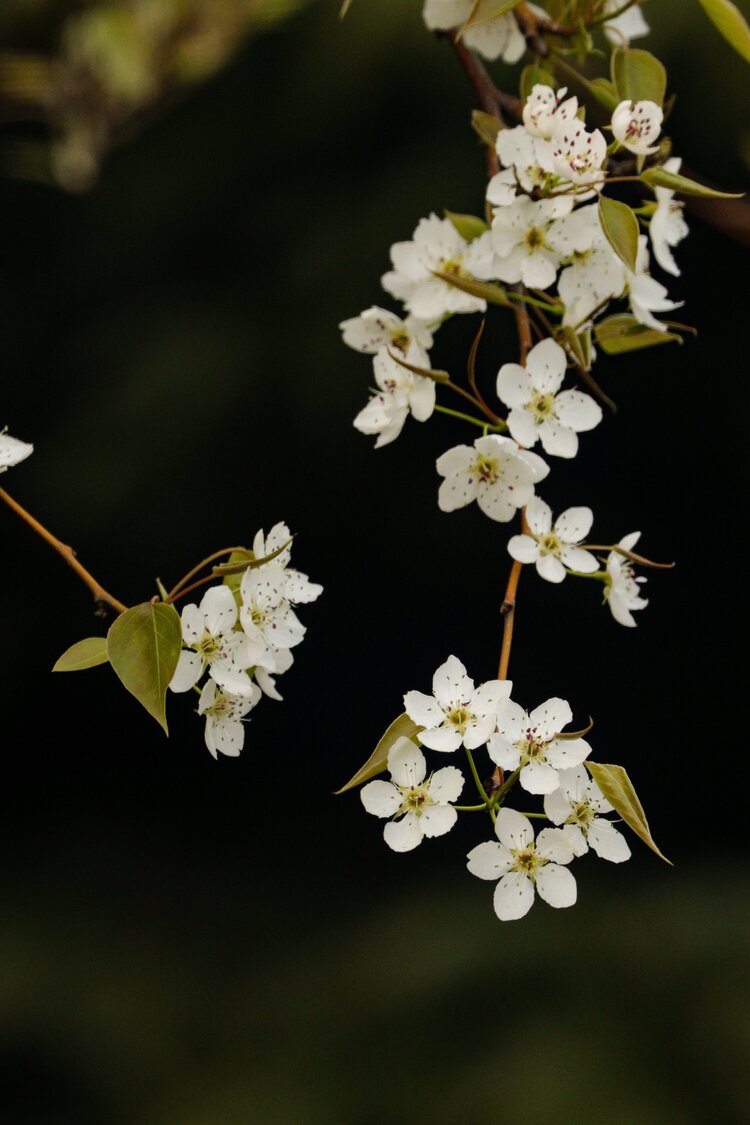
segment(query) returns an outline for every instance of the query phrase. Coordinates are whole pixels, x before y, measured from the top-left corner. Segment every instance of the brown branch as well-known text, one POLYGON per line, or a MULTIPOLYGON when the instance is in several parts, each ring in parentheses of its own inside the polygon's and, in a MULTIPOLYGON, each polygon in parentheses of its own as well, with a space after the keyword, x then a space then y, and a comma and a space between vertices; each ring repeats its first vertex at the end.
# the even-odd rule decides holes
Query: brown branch
POLYGON ((511 570, 502 605, 500 611, 503 616, 503 632, 500 657, 497 678, 501 680, 507 679, 513 635, 517 588, 523 564, 514 560, 511 570))
POLYGON ((88 587, 97 603, 104 603, 108 605, 119 613, 125 612, 128 607, 107 592, 81 563, 77 560, 74 550, 69 546, 64 544, 48 530, 4 490, 0 488, 0 498, 43 539, 54 549, 75 572, 88 587))

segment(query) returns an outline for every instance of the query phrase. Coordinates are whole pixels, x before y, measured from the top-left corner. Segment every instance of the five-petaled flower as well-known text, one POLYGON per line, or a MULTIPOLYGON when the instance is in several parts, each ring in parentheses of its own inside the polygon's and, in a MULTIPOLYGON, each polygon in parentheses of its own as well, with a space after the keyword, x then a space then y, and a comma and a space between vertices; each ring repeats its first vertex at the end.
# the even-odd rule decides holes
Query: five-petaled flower
POLYGON ((525 564, 534 563, 539 576, 553 583, 563 582, 567 569, 588 574, 599 570, 598 560, 588 551, 578 546, 588 534, 593 522, 593 512, 587 507, 569 508, 560 515, 553 526, 551 508, 536 495, 528 504, 525 511, 528 533, 511 537, 507 548, 512 558, 525 564))
POLYGON ((634 103, 629 99, 620 102, 613 112, 611 125, 614 137, 628 150, 639 155, 651 154, 657 151, 658 147, 652 144, 659 136, 663 119, 663 112, 657 104, 649 100, 642 100, 634 103))
POLYGON ((514 771, 520 769, 519 784, 531 794, 547 794, 559 787, 559 771, 579 765, 590 754, 590 747, 584 739, 576 736, 560 736, 561 731, 572 719, 571 709, 566 701, 555 697, 546 701, 529 714, 514 701, 507 702, 498 716, 497 732, 490 737, 487 747, 490 759, 503 769, 514 771))
POLYGON ((513 920, 523 917, 532 907, 535 889, 544 901, 556 908, 569 907, 575 903, 577 895, 575 879, 566 867, 575 856, 563 830, 551 828, 542 829, 535 841, 531 824, 527 817, 512 809, 502 808, 497 817, 495 829, 499 842, 489 841, 476 846, 468 855, 468 870, 477 877, 487 880, 499 880, 494 893, 494 908, 499 920, 513 920))
POLYGON ((518 508, 525 506, 534 494, 534 484, 545 478, 550 469, 544 460, 532 452, 522 449, 514 440, 497 435, 488 435, 476 440, 473 446, 457 446, 444 453, 436 463, 438 473, 445 478, 439 488, 438 503, 442 511, 451 512, 476 500, 481 510, 490 518, 499 522, 510 522, 518 508))
POLYGON ((420 743, 434 750, 448 752, 455 750, 463 744, 468 749, 474 749, 484 744, 495 729, 499 709, 509 697, 512 686, 511 681, 503 680, 488 681, 475 689, 473 680, 469 677, 463 664, 454 656, 450 656, 446 662, 437 669, 433 676, 433 696, 417 691, 409 691, 404 697, 404 710, 414 722, 426 728, 419 733, 420 743))
POLYGON ((447 833, 456 822, 457 814, 451 803, 456 801, 463 787, 464 779, 460 770, 452 766, 439 769, 427 779, 425 758, 420 749, 409 738, 401 737, 392 746, 388 755, 388 766, 391 776, 391 782, 375 780, 364 786, 360 794, 365 809, 374 816, 392 818, 384 827, 384 840, 396 852, 406 852, 416 847, 424 837, 435 837, 447 833))
POLYGON ((255 684, 251 682, 252 692, 251 696, 238 696, 222 690, 213 679, 209 678, 204 685, 198 704, 198 713, 206 718, 205 737, 206 746, 215 759, 220 753, 226 756, 237 757, 242 749, 244 742, 244 733, 243 718, 261 699, 261 689, 255 684))
POLYGON ((206 667, 212 678, 226 691, 232 694, 253 698, 256 688, 246 671, 263 657, 265 647, 262 641, 252 640, 241 631, 235 631, 238 617, 237 605, 231 589, 225 585, 216 585, 207 590, 199 606, 191 604, 185 606, 182 613, 182 638, 189 651, 181 651, 176 670, 169 686, 175 692, 188 691, 197 683, 206 667))
POLYGON ((631 854, 627 841, 608 819, 601 815, 614 811, 612 806, 603 795, 598 785, 588 774, 584 766, 580 765, 574 769, 561 771, 559 788, 544 798, 545 814, 552 823, 562 828, 576 857, 585 854, 590 847, 600 858, 617 863, 627 860, 631 854))
MULTIPOLYGON (((633 628, 636 624, 631 612, 646 607, 649 601, 641 596, 640 587, 647 579, 642 576, 636 577, 631 560, 614 550, 608 556, 606 564, 606 577, 604 596, 615 620, 622 625, 633 628)), ((622 538, 618 546, 630 552, 640 537, 640 532, 633 532, 622 538)))

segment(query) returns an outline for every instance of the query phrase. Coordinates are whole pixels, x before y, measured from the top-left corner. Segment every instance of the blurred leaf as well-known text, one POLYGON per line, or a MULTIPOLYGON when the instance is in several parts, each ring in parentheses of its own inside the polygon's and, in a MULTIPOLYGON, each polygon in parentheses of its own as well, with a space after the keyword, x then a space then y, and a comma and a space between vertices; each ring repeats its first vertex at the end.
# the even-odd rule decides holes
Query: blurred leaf
POLYGON ((631 272, 635 272, 639 241, 639 229, 637 219, 631 208, 621 202, 602 195, 599 200, 599 217, 603 231, 612 248, 631 272))
POLYGON ((674 341, 683 342, 681 336, 667 332, 661 332, 640 323, 631 314, 616 314, 597 324, 594 329, 596 341, 605 353, 612 355, 621 354, 674 341))
POLYGON ((343 787, 336 791, 334 795, 339 795, 365 782, 385 770, 390 749, 399 738, 406 737, 418 744, 414 736, 425 728, 414 723, 405 712, 394 720, 380 739, 374 751, 365 763, 343 787))
POLYGON ((480 110, 473 110, 471 120, 472 127, 479 137, 490 149, 495 150, 497 137, 498 133, 503 126, 499 118, 493 115, 480 110))
POLYGON ((109 661, 125 687, 157 721, 168 735, 165 711, 166 691, 176 669, 181 649, 181 626, 179 614, 171 604, 147 602, 129 609, 117 618, 110 628, 107 637, 107 650, 109 661))
POLYGON ((451 212, 445 209, 444 213, 445 217, 449 219, 457 231, 467 242, 471 242, 489 229, 488 224, 478 216, 451 212))
POLYGON ((602 77, 598 77, 589 82, 587 86, 590 92, 596 99, 602 105, 610 112, 614 111, 619 102, 615 88, 611 81, 602 77))
POLYGON ((469 277, 464 277, 451 273, 436 270, 431 272, 446 283, 474 296, 484 299, 489 303, 505 307, 511 307, 511 303, 506 296, 504 289, 498 285, 469 277))
POLYGON ((670 172, 660 166, 645 170, 641 175, 641 179, 650 186, 667 188, 683 194, 707 198, 728 198, 733 199, 742 198, 744 193, 729 193, 715 190, 675 173, 670 172))
POLYGON ((624 100, 638 101, 645 100, 652 101, 661 107, 666 91, 667 75, 663 64, 651 53, 640 49, 618 48, 612 52, 611 73, 612 80, 618 99, 618 103, 624 100))
POLYGON ((82 640, 69 647, 60 657, 52 668, 52 672, 70 672, 87 669, 108 662, 107 639, 103 637, 91 637, 82 640))
POLYGON ((728 42, 746 61, 750 62, 750 28, 744 17, 735 4, 727 0, 698 0, 709 18, 728 42))
POLYGON ((521 99, 525 100, 529 97, 535 85, 540 84, 555 89, 558 84, 552 74, 548 71, 533 65, 528 65, 521 71, 519 90, 521 99))
POLYGON ((339 14, 339 18, 343 20, 347 14, 354 0, 343 0, 340 10, 339 14))
POLYGON ((652 851, 671 866, 671 862, 662 853, 652 839, 643 808, 625 769, 619 765, 595 763, 587 760, 584 764, 606 798, 621 817, 652 851))

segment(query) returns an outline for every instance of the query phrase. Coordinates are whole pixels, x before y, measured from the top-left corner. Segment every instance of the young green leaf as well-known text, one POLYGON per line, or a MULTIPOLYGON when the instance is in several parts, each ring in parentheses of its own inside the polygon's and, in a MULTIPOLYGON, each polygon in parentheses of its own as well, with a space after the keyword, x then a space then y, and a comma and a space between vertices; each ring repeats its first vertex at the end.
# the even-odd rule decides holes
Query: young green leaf
POLYGON ((453 286, 476 297, 485 299, 488 303, 498 305, 502 307, 511 307, 511 303, 500 286, 493 283, 481 281, 471 277, 463 277, 456 274, 437 270, 433 270, 433 275, 453 286))
POLYGON ((339 795, 369 780, 386 769, 388 754, 391 748, 398 738, 403 737, 410 738, 417 743, 416 735, 424 728, 414 723, 405 712, 394 720, 380 739, 374 751, 364 764, 343 787, 336 791, 334 795, 339 795))
POLYGON ((597 77, 586 84, 589 91, 601 105, 611 113, 619 103, 616 91, 612 82, 607 79, 602 77, 597 77))
POLYGON ((660 167, 653 167, 644 171, 641 175, 641 180, 650 186, 667 188, 682 194, 706 198, 741 198, 744 193, 729 193, 716 190, 660 167))
POLYGON ((661 107, 666 91, 667 75, 663 64, 652 54, 641 49, 619 48, 612 52, 611 78, 619 102, 626 100, 638 101, 645 100, 652 101, 661 107))
POLYGON ((107 656, 116 673, 125 687, 157 721, 168 735, 165 711, 166 691, 176 669, 181 649, 181 624, 178 612, 171 604, 147 602, 127 610, 114 621, 107 635, 107 656))
POLYGON ((587 760, 584 764, 608 801, 627 824, 655 854, 671 865, 670 861, 662 853, 652 839, 644 811, 633 786, 624 768, 618 765, 597 763, 587 760))
POLYGON ((639 241, 638 221, 631 208, 619 201, 602 195, 599 201, 599 216, 602 229, 612 248, 631 272, 635 272, 639 241))
POLYGON ((673 333, 661 332, 640 323, 630 314, 617 314, 607 318, 596 325, 594 331, 597 344, 607 354, 613 355, 626 353, 675 341, 682 343, 682 337, 673 333))
POLYGON ((218 577, 228 575, 241 573, 249 569, 255 569, 273 560, 289 547, 293 540, 293 536, 275 550, 260 558, 256 557, 252 551, 245 552, 245 557, 239 556, 237 552, 233 552, 228 563, 212 566, 212 574, 218 577))
POLYGON ((52 668, 52 672, 69 672, 87 669, 108 662, 106 637, 91 637, 82 640, 69 647, 60 657, 52 668))
POLYGON ((497 135, 503 126, 501 121, 495 116, 480 110, 472 110, 471 123, 472 127, 484 144, 494 151, 496 146, 497 135))
POLYGON ((527 65, 521 72, 519 89, 521 99, 525 101, 531 94, 534 86, 540 84, 555 89, 558 84, 552 74, 548 71, 533 65, 527 65))
POLYGON ((744 16, 731 0, 698 0, 709 18, 728 42, 746 61, 750 62, 750 28, 744 16))
POLYGON ((347 14, 354 0, 343 0, 339 13, 339 17, 342 21, 347 14))
POLYGON ((471 242, 489 229, 488 224, 478 216, 467 214, 455 213, 445 209, 444 213, 445 217, 449 219, 457 231, 467 242, 471 242))

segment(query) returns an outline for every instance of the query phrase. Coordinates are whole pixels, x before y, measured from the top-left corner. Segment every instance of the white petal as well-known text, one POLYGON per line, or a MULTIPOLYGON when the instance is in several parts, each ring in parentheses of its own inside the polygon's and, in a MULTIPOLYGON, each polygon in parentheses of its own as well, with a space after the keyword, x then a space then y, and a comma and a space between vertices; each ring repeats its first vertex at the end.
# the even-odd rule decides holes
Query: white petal
POLYGON ((590 552, 577 547, 563 547, 560 552, 560 558, 564 565, 570 569, 582 573, 593 573, 599 570, 599 564, 595 556, 590 553, 590 552))
POLYGON ((439 703, 445 708, 450 708, 457 703, 468 703, 474 692, 474 682, 467 674, 465 667, 455 656, 451 655, 436 671, 433 677, 433 692, 439 703))
POLYGON ((563 581, 566 576, 565 568, 559 559, 552 555, 540 555, 536 562, 536 569, 539 575, 544 579, 553 583, 559 583, 563 581))
POLYGON ((440 484, 438 495, 438 505, 441 511, 451 512, 468 505, 477 497, 478 485, 476 477, 470 475, 468 469, 449 477, 440 484))
POLYGON ((535 795, 549 794, 559 787, 559 778, 556 770, 546 763, 535 760, 525 765, 522 769, 519 778, 520 784, 526 791, 535 795))
POLYGON ((555 398, 555 411, 561 423, 577 432, 589 431, 599 424, 603 416, 601 408, 591 396, 576 390, 567 390, 562 392, 555 398))
POLYGON ((589 507, 572 507, 563 512, 555 522, 555 531, 558 537, 566 544, 574 544, 578 543, 587 537, 593 523, 593 512, 589 507))
POLYGON ((540 536, 544 535, 550 531, 552 526, 552 513, 550 507, 540 498, 536 496, 529 503, 526 508, 526 516, 527 522, 531 531, 534 535, 540 536))
POLYGON ((536 389, 545 394, 556 392, 562 383, 567 364, 566 354, 563 348, 552 338, 548 337, 532 348, 528 355, 526 362, 526 367, 532 377, 533 384, 536 389))
POLYGON ((458 728, 452 725, 446 725, 441 727, 428 729, 420 732, 418 736, 422 744, 431 749, 441 752, 453 752, 462 745, 462 737, 458 728))
POLYGON ((558 864, 569 864, 575 856, 568 838, 564 832, 557 828, 548 828, 541 831, 537 839, 537 851, 539 855, 558 864))
POLYGON ((630 858, 631 852, 625 837, 608 821, 600 818, 595 818, 590 825, 588 832, 588 842, 590 846, 600 858, 617 863, 622 862, 630 858))
POLYGON ((572 712, 568 702, 557 697, 553 697, 533 710, 530 715, 530 724, 536 728, 539 736, 542 740, 550 739, 560 732, 572 720, 572 712))
POLYGON ((579 442, 576 433, 571 429, 551 419, 547 419, 539 425, 538 430, 540 440, 545 452, 552 456, 567 458, 572 458, 577 455, 579 442))
POLYGON ((530 411, 520 408, 512 408, 509 413, 507 419, 508 428, 513 439, 520 445, 529 448, 535 444, 539 436, 538 427, 530 411))
POLYGON ((494 897, 494 908, 499 920, 516 920, 526 915, 533 904, 534 898, 534 890, 532 882, 524 872, 510 872, 501 878, 495 890, 494 897))
POLYGON ((443 835, 449 831, 456 823, 458 814, 451 805, 441 804, 424 808, 419 819, 424 836, 431 838, 443 835))
POLYGON ((201 602, 200 609, 203 615, 207 631, 214 635, 223 635, 231 631, 237 620, 238 611, 233 592, 227 585, 222 584, 217 586, 210 587, 206 592, 201 602))
POLYGON ((480 844, 471 850, 467 855, 469 872, 482 879, 493 881, 509 870, 513 860, 511 853, 499 843, 492 841, 480 844))
POLYGON ((523 814, 503 806, 498 815, 495 826, 495 830, 501 844, 507 848, 517 850, 526 848, 533 843, 534 835, 530 821, 523 814))
POLYGON ((216 756, 216 752, 232 757, 238 756, 243 746, 245 732, 243 723, 237 719, 223 719, 215 722, 209 715, 206 726, 206 744, 210 751, 216 756))
POLYGON ((511 771, 516 769, 520 761, 520 753, 513 743, 502 734, 493 734, 487 742, 487 748, 490 759, 503 769, 511 771))
POLYGON ((572 808, 571 803, 563 790, 562 781, 559 787, 544 797, 544 808, 545 814, 554 825, 558 826, 564 823, 571 814, 572 808))
POLYGON ((570 871, 551 862, 539 870, 536 877, 536 885, 539 896, 552 907, 561 908, 572 906, 577 900, 577 889, 575 879, 570 871))
POLYGON ((383 818, 395 815, 401 804, 401 795, 398 789, 392 783, 379 780, 374 780, 365 785, 360 791, 360 798, 366 810, 373 815, 383 818))
POLYGON ((525 564, 529 564, 533 563, 538 559, 540 549, 538 544, 531 536, 523 534, 511 537, 508 543, 508 551, 512 558, 525 564))
POLYGON ((523 408, 531 399, 533 395, 533 388, 531 379, 526 369, 518 364, 514 363, 506 363, 500 368, 497 379, 497 395, 508 407, 523 408))
POLYGON ((193 652, 181 651, 175 672, 169 686, 172 691, 179 693, 190 690, 197 682, 201 675, 203 668, 203 662, 199 654, 193 652))
POLYGON ((410 738, 400 737, 395 741, 388 754, 388 768, 395 783, 402 786, 413 786, 418 785, 424 780, 426 773, 426 761, 421 751, 410 738))
POLYGON ((412 850, 419 845, 423 837, 422 829, 419 822, 420 818, 412 813, 407 813, 400 821, 391 821, 384 826, 384 840, 391 849, 397 852, 404 852, 412 850))
POLYGON ((440 726, 444 719, 444 711, 433 697, 418 691, 408 691, 403 698, 405 711, 414 722, 424 727, 430 728, 440 726))
POLYGON ((443 767, 435 772, 432 776, 429 786, 430 797, 438 803, 447 803, 456 801, 464 786, 464 777, 460 770, 455 767, 443 767))

